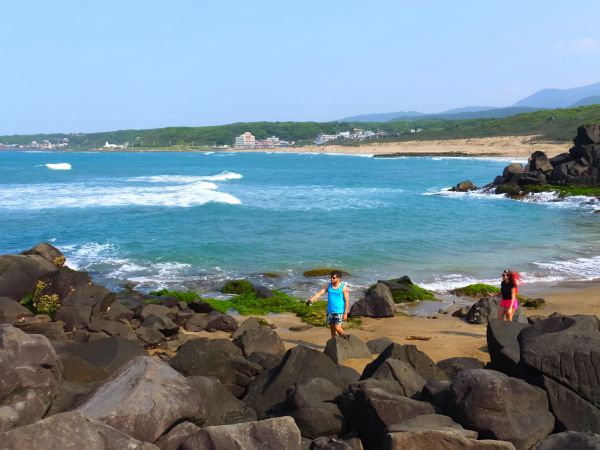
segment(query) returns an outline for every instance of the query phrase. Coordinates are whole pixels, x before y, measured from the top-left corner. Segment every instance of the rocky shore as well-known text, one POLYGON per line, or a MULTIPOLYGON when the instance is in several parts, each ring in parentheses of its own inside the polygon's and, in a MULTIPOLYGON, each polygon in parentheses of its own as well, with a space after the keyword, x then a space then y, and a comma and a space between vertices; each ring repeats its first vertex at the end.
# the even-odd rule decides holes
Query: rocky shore
POLYGON ((436 362, 415 345, 399 343, 385 335, 385 321, 394 321, 394 305, 409 285, 405 278, 377 283, 353 306, 353 315, 371 319, 380 332, 377 339, 361 340, 362 331, 326 341, 322 348, 289 338, 291 331, 282 329, 275 317, 242 318, 218 312, 207 303, 166 296, 153 296, 130 290, 116 293, 94 283, 87 273, 67 268, 63 254, 49 244, 40 244, 19 255, 0 255, 0 449, 90 448, 95 449, 509 449, 600 449, 600 322, 596 315, 522 315, 513 323, 494 320, 498 300, 486 296, 465 309, 431 322, 445 321, 455 330, 483 326, 489 357, 485 360, 457 353, 436 362))

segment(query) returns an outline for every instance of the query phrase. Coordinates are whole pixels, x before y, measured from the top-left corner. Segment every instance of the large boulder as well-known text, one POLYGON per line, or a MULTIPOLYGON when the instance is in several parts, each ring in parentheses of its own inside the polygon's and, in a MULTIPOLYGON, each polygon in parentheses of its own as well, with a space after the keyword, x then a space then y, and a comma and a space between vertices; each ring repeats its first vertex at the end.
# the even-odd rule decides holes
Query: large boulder
POLYGON ((233 343, 241 349, 243 354, 246 358, 250 358, 256 352, 269 354, 278 357, 285 355, 285 346, 278 334, 269 327, 265 326, 261 326, 257 328, 248 329, 244 332, 233 339, 233 343))
POLYGON ((368 348, 372 354, 378 354, 384 351, 389 345, 393 344, 393 342, 388 336, 383 336, 383 337, 372 339, 366 342, 368 348))
POLYGON ((312 378, 299 383, 289 390, 283 408, 284 414, 293 417, 303 437, 314 439, 320 436, 333 435, 339 434, 343 428, 342 415, 336 403, 337 398, 342 394, 342 389, 324 378, 312 378))
POLYGON ((488 349, 490 356, 490 361, 488 368, 505 373, 510 376, 519 376, 520 347, 518 340, 518 336, 521 331, 529 326, 527 323, 513 322, 492 319, 488 324, 486 333, 488 349))
POLYGON ((459 432, 448 430, 426 430, 422 431, 402 432, 390 432, 386 437, 382 449, 383 450, 425 449, 430 450, 514 450, 515 448, 510 442, 495 440, 478 440, 466 438, 459 432))
POLYGON ((59 361, 54 349, 46 337, 39 335, 29 335, 8 324, 2 324, 0 328, 0 406, 0 431, 5 431, 17 427, 33 423, 42 418, 48 409, 58 390, 62 378, 59 361))
POLYGON ((379 282, 368 289, 363 298, 353 304, 348 314, 353 317, 359 316, 379 318, 384 317, 393 317, 396 307, 391 291, 388 286, 381 282, 379 282))
POLYGON ((530 449, 551 433, 554 427, 554 418, 548 408, 548 398, 544 391, 523 381, 492 370, 482 369, 473 369, 460 372, 449 387, 449 397, 453 419, 465 427, 479 432, 480 437, 510 441, 518 449, 530 449))
POLYGON ((413 345, 402 345, 394 343, 387 348, 372 362, 366 366, 361 376, 361 380, 372 377, 375 372, 388 358, 397 359, 405 362, 412 366, 417 373, 423 378, 428 381, 436 380, 441 381, 447 380, 447 377, 441 369, 424 353, 420 351, 413 345))
POLYGON ((220 449, 253 450, 257 449, 266 450, 280 450, 284 448, 288 450, 300 450, 301 438, 300 431, 291 417, 281 417, 272 419, 229 425, 213 426, 200 429, 186 440, 181 446, 180 450, 220 449))
POLYGON ((244 401, 257 412, 259 418, 268 417, 271 410, 286 400, 286 391, 296 384, 314 378, 322 378, 327 380, 339 387, 344 387, 345 383, 338 368, 328 356, 316 350, 302 346, 297 346, 287 351, 281 363, 272 369, 261 374, 250 386, 244 401))
POLYGON ((524 171, 522 164, 518 163, 512 163, 510 164, 504 168, 503 173, 502 175, 504 179, 509 180, 513 178, 516 175, 522 174, 524 171))
POLYGON ((460 182, 450 189, 450 191, 459 192, 466 192, 478 189, 471 180, 465 180, 461 182, 460 182))
POLYGON ((14 324, 16 322, 20 319, 27 317, 32 317, 33 315, 30 310, 29 310, 13 299, 9 297, 0 297, 0 323, 14 324))
POLYGON ((366 448, 381 448, 385 432, 390 426, 403 420, 426 414, 435 414, 436 410, 430 403, 414 400, 404 396, 398 384, 394 381, 369 379, 348 385, 339 402, 339 406, 348 422, 349 428, 357 431, 366 448))
POLYGON ((553 167, 545 153, 541 151, 536 151, 531 154, 529 161, 529 171, 536 171, 545 173, 553 171, 553 167))
POLYGON ((199 393, 205 404, 206 408, 206 418, 203 426, 211 426, 222 425, 245 422, 256 421, 257 417, 255 412, 245 404, 230 393, 217 378, 213 377, 195 376, 190 376, 188 380, 193 389, 199 393))
POLYGON ((30 249, 26 250, 21 253, 23 255, 33 255, 40 256, 49 261, 58 268, 64 265, 65 259, 64 255, 57 248, 46 242, 38 244, 30 249))
POLYGON ((205 417, 204 403, 199 394, 193 389, 188 380, 165 363, 150 357, 140 356, 114 374, 77 408, 84 415, 101 421, 137 439, 154 443, 169 427, 186 419, 202 425, 205 417))
MULTIPOLYGON (((500 300, 498 297, 483 297, 474 304, 470 308, 465 319, 467 323, 476 324, 486 324, 492 319, 497 319, 500 300)), ((518 307, 513 317, 513 321, 523 323, 527 323, 527 319, 522 312, 522 308, 518 307)))
POLYGON ((103 370, 110 374, 114 372, 136 357, 148 355, 145 349, 136 342, 120 337, 109 337, 107 338, 86 342, 73 342, 61 347, 60 353, 67 353, 78 357, 84 360, 92 366, 103 370))
POLYGON ((481 361, 475 358, 469 357, 453 357, 438 361, 437 365, 448 377, 450 379, 454 379, 457 374, 463 370, 470 369, 477 369, 484 368, 485 364, 481 361))
POLYGON ((404 395, 411 398, 419 399, 423 388, 427 383, 425 379, 421 377, 409 363, 398 359, 388 358, 381 364, 373 374, 371 378, 381 380, 392 380, 397 382, 400 386, 404 395))
POLYGON ((528 379, 547 390, 551 409, 556 418, 560 428, 570 431, 585 431, 600 433, 600 322, 596 316, 566 316, 556 315, 543 320, 539 320, 520 333, 519 338, 521 349, 520 362, 527 375, 528 379))
POLYGON ((477 431, 468 430, 464 429, 461 425, 457 423, 448 416, 436 414, 427 414, 404 420, 388 427, 388 431, 393 433, 404 432, 419 432, 436 430, 437 431, 450 431, 459 433, 466 438, 473 439, 477 439, 478 435, 477 431))
POLYGON ((573 141, 575 145, 581 145, 596 144, 600 143, 600 125, 588 125, 582 126, 577 128, 577 134, 573 141))
POLYGON ((344 360, 352 358, 366 358, 371 359, 371 352, 365 343, 358 336, 347 334, 327 340, 324 353, 330 357, 335 364, 341 364, 344 360))
POLYGON ((600 434, 596 434, 587 432, 581 432, 567 431, 562 433, 552 434, 543 440, 536 450, 600 450, 600 434))
POLYGON ((87 283, 79 286, 79 288, 73 291, 62 300, 62 305, 55 314, 56 319, 65 322, 66 329, 73 330, 84 328, 94 319, 101 320, 115 298, 114 294, 104 287, 91 283, 87 283))
POLYGON ((0 255, 0 296, 12 298, 13 300, 20 301, 29 294, 32 294, 36 287, 37 281, 42 277, 52 272, 57 270, 56 266, 45 258, 38 255, 0 255))
POLYGON ((169 362, 174 368, 186 376, 213 376, 219 379, 234 395, 241 394, 263 370, 260 365, 252 363, 245 358, 240 349, 227 339, 215 339, 199 338, 189 340, 183 344, 177 353, 169 362))
POLYGON ((17 449, 38 450, 57 449, 116 450, 160 450, 157 446, 150 443, 137 440, 126 434, 101 422, 85 417, 77 410, 53 415, 35 423, 6 432, 0 433, 0 447, 4 449, 17 449))

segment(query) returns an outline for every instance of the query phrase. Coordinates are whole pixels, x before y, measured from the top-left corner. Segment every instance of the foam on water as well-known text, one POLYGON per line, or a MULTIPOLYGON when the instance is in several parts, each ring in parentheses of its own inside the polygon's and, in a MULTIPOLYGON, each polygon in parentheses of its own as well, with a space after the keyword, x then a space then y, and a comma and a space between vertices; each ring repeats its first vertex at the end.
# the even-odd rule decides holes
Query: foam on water
POLYGON ((162 175, 143 177, 137 177, 127 180, 130 181, 136 182, 167 183, 194 183, 202 181, 211 181, 215 182, 224 181, 244 178, 241 174, 229 171, 225 171, 215 175, 203 176, 166 175, 162 175))
POLYGON ((52 170, 71 170, 73 166, 69 163, 49 163, 44 166, 52 170))
POLYGON ((53 184, 5 185, 4 190, 0 191, 0 203, 3 207, 13 209, 35 209, 103 207, 126 206, 152 206, 185 207, 200 206, 210 202, 237 205, 241 203, 239 199, 230 194, 218 191, 218 186, 214 183, 204 181, 178 182, 159 186, 106 184, 97 182, 64 184, 53 184))
POLYGON ((558 280, 579 281, 586 281, 600 278, 600 256, 595 256, 591 257, 582 257, 568 260, 546 261, 537 261, 533 263, 541 269, 543 275, 535 277, 541 281, 554 281, 558 280))

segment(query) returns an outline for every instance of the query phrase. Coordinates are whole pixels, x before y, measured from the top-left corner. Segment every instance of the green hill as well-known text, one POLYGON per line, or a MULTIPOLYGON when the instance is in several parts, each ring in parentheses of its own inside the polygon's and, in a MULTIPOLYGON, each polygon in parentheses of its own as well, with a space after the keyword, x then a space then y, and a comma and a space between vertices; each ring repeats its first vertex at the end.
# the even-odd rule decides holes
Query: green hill
MULTIPOLYGON (((293 141, 298 145, 310 144, 318 133, 332 134, 354 128, 386 131, 391 134, 383 141, 444 139, 520 135, 535 135, 540 140, 571 141, 578 126, 585 124, 600 123, 600 104, 575 108, 546 110, 519 114, 501 118, 483 118, 464 120, 428 119, 427 118, 403 119, 385 123, 361 122, 348 123, 334 122, 268 122, 238 123, 220 126, 200 127, 176 127, 142 130, 126 130, 96 133, 19 135, 7 136, 0 136, 0 143, 26 145, 34 140, 39 142, 46 140, 54 143, 65 137, 69 139, 71 149, 101 148, 107 141, 112 144, 126 144, 137 148, 168 147, 178 146, 193 147, 232 145, 235 137, 249 130, 260 140, 274 135, 284 140, 293 141), (422 128, 420 133, 411 133, 410 129, 422 128)), ((357 141, 349 141, 349 145, 357 145, 357 141)))

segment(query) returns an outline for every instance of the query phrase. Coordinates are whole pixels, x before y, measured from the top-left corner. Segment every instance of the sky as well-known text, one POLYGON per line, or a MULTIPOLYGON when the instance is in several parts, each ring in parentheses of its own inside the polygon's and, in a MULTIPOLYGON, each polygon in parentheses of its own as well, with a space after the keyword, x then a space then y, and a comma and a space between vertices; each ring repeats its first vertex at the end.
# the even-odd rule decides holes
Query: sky
POLYGON ((180 126, 202 126, 255 121, 331 121, 358 114, 408 111, 431 113, 467 106, 508 106, 541 89, 575 87, 600 82, 600 4, 597 0, 564 2, 496 0, 483 1, 383 0, 362 1, 350 0, 257 1, 140 0, 87 2, 79 0, 5 0, 0 9, 0 135, 63 132, 88 132, 180 126))

